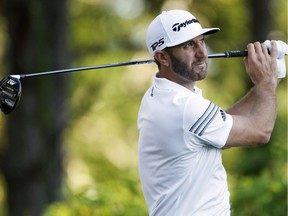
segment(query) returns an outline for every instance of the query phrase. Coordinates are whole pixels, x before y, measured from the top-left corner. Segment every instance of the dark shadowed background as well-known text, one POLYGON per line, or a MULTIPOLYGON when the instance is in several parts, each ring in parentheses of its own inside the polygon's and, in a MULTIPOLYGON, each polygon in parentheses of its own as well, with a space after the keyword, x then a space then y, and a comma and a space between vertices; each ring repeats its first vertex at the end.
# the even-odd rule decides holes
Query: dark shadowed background
MULTIPOLYGON (((16 110, 9 115, 0 114, 0 216, 81 216, 107 215, 143 216, 148 214, 142 193, 138 175, 137 154, 137 114, 142 96, 150 84, 153 76, 157 69, 154 64, 96 70, 69 74, 26 79, 22 81, 23 92, 20 103, 16 110)), ((1 0, 0 5, 0 77, 10 74, 28 73, 83 66, 126 61, 147 59, 151 58, 145 46, 146 28, 155 16, 163 10, 174 9, 185 9, 191 11, 200 21, 203 27, 219 27, 222 31, 206 39, 210 53, 245 49, 248 42, 272 39, 287 41, 287 0, 236 0, 232 1, 194 0, 70 0, 1 0)), ((260 147, 247 149, 237 148, 223 151, 223 160, 227 171, 231 196, 232 216, 287 216, 287 83, 286 79, 281 82, 278 92, 278 114, 275 129, 270 143, 260 147)), ((242 96, 251 85, 246 75, 242 58, 209 60, 209 77, 197 85, 203 89, 204 95, 225 109, 242 96)))

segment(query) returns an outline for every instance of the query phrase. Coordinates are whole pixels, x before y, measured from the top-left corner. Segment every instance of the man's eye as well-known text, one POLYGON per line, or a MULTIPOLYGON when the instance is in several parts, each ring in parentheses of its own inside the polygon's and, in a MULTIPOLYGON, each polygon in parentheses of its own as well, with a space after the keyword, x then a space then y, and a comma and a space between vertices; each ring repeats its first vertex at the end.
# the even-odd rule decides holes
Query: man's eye
POLYGON ((194 46, 194 44, 191 40, 189 43, 188 41, 185 45, 185 48, 192 47, 194 46))

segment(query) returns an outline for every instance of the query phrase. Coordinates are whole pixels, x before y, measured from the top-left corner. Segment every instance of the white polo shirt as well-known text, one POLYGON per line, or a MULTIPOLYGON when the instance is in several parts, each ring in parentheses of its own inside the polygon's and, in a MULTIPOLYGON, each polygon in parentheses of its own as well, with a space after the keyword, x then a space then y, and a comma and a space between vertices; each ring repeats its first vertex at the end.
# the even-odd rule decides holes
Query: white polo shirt
POLYGON ((203 98, 200 89, 196 89, 196 93, 189 90, 182 86, 163 78, 157 78, 155 75, 154 82, 143 97, 138 117, 139 143, 139 170, 140 178, 144 195, 148 208, 150 216, 223 216, 230 215, 229 193, 227 183, 227 177, 226 172, 222 164, 222 154, 221 149, 225 144, 232 126, 232 117, 224 112, 223 110, 213 103, 203 98))

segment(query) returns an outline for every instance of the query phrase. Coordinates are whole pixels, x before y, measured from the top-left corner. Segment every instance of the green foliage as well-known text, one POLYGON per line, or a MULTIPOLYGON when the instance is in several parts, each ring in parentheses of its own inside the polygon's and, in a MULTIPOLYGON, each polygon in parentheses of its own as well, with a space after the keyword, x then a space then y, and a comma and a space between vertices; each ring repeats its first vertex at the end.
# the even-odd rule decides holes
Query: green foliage
MULTIPOLYGON (((70 94, 69 101, 71 117, 64 138, 65 163, 66 177, 63 186, 63 200, 52 204, 48 207, 44 216, 50 216, 59 215, 64 216, 125 215, 147 215, 147 209, 142 193, 137 168, 137 141, 138 137, 137 124, 137 114, 142 96, 149 85, 156 70, 155 65, 136 66, 115 68, 73 74, 70 85, 70 94)), ((223 151, 223 162, 228 174, 232 210, 234 216, 271 215, 286 215, 287 197, 287 85, 286 81, 280 84, 278 94, 279 98, 278 115, 275 129, 270 143, 259 148, 244 149, 238 148, 223 151)), ((153 17, 169 3, 178 5, 175 1, 147 0, 137 6, 143 7, 139 15, 128 19, 115 12, 116 1, 84 0, 75 0, 70 2, 70 44, 74 67, 80 66, 145 59, 151 58, 145 48, 145 35, 146 27, 153 17)), ((245 1, 238 0, 232 1, 221 0, 193 1, 178 1, 179 5, 186 5, 199 19, 203 26, 214 26, 222 28, 219 33, 207 38, 207 43, 211 53, 236 49, 244 49, 250 38, 249 22, 251 15, 245 1)), ((225 109, 243 95, 246 91, 247 82, 242 59, 220 59, 210 60, 209 77, 199 84, 206 96, 225 109)), ((278 30, 279 39, 287 38, 287 32, 281 27, 286 25, 287 10, 279 5, 285 5, 284 0, 274 0, 270 10, 276 11, 274 23, 278 30)), ((5 193, 0 187, 0 204, 3 209, 5 193)), ((3 33, 0 26, 0 44, 4 43, 1 36, 3 33)), ((0 215, 4 215, 0 209, 0 215)), ((2 52, 0 48, 0 58, 2 52)))
POLYGON ((277 168, 281 173, 276 173, 272 174, 267 170, 261 173, 256 176, 242 176, 238 182, 238 184, 233 193, 235 195, 231 198, 233 199, 232 206, 233 215, 241 216, 254 215, 268 216, 275 215, 286 215, 287 209, 287 196, 286 192, 287 187, 286 176, 282 174, 286 172, 286 165, 281 165, 283 166, 277 168))
MULTIPOLYGON (((109 173, 109 178, 105 177, 106 181, 104 181, 93 179, 92 183, 82 188, 77 192, 66 189, 67 200, 62 202, 56 203, 50 206, 47 210, 45 216, 63 215, 72 216, 99 216, 104 215, 119 216, 121 215, 134 216, 136 211, 138 216, 147 215, 147 209, 146 211, 144 201, 141 197, 142 192, 138 182, 135 181, 135 177, 131 176, 127 170, 117 171, 116 172, 109 173), (114 179, 110 177, 114 175, 114 179)), ((100 154, 96 156, 101 158, 100 154)))
MULTIPOLYGON (((67 129, 65 140, 67 177, 65 182, 64 193, 65 197, 64 201, 50 205, 45 216, 63 215, 147 215, 147 209, 142 194, 137 169, 137 114, 142 96, 149 84, 156 67, 146 65, 111 69, 73 75, 70 101, 73 122, 67 129)), ((286 133, 287 123, 287 91, 285 83, 281 83, 279 90, 279 113, 272 139, 268 145, 258 148, 225 150, 223 156, 224 164, 227 170, 231 197, 232 215, 285 215, 287 198, 286 192, 287 182, 285 171, 286 167, 287 137, 286 133)), ((151 58, 147 55, 140 55, 134 58, 132 53, 138 53, 145 49, 144 43, 138 42, 145 39, 143 29, 142 36, 136 44, 132 36, 138 29, 144 28, 167 1, 147 2, 147 11, 134 19, 128 20, 111 13, 111 5, 105 4, 92 5, 86 2, 75 2, 72 10, 71 43, 76 65, 84 65, 124 61, 128 61, 133 58, 140 59, 151 58)), ((207 0, 206 2, 196 1, 186 3, 200 20, 203 26, 217 26, 221 28, 220 33, 206 39, 211 53, 244 48, 249 41, 249 30, 248 26, 250 17, 247 6, 243 1, 217 1, 207 0)), ((207 80, 199 83, 206 96, 220 105, 226 108, 243 95, 247 86, 242 59, 220 59, 210 61, 210 74, 207 80)), ((278 24, 282 20, 276 20, 278 24)))

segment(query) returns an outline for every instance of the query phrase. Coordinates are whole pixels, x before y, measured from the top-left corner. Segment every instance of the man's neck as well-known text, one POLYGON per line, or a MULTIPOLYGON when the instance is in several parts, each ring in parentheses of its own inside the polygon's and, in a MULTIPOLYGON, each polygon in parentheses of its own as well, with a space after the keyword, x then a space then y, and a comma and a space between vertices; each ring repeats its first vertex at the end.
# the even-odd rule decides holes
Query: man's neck
POLYGON ((192 91, 194 91, 195 81, 188 80, 175 73, 167 73, 159 71, 156 76, 160 78, 165 78, 171 81, 183 86, 188 89, 192 91))

